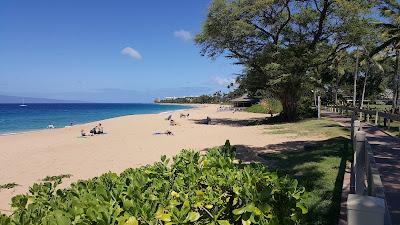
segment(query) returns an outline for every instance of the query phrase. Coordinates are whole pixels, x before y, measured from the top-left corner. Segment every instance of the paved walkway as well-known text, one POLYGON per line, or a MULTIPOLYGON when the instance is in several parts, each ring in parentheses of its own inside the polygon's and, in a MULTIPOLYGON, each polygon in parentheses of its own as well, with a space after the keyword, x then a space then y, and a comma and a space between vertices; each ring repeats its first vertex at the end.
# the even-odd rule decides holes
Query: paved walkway
MULTIPOLYGON (((373 149, 375 160, 379 170, 385 191, 385 196, 390 214, 392 225, 400 225, 400 138, 390 136, 376 127, 363 123, 363 129, 367 134, 367 138, 373 149)), ((337 114, 325 113, 324 116, 331 118, 349 128, 351 122, 350 118, 344 118, 337 114)))

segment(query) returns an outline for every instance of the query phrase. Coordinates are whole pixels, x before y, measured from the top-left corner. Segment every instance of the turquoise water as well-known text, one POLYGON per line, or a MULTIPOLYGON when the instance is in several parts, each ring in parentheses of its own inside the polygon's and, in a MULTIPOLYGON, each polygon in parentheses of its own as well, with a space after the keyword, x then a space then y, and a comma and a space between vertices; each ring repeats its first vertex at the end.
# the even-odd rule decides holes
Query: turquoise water
POLYGON ((28 104, 28 106, 24 107, 19 106, 19 104, 0 104, 0 134, 28 131, 47 128, 48 124, 52 124, 56 127, 63 127, 71 123, 75 124, 79 124, 101 120, 125 115, 146 114, 158 113, 168 111, 191 108, 190 106, 174 105, 146 104, 140 104, 136 103, 128 104, 97 104, 28 104))

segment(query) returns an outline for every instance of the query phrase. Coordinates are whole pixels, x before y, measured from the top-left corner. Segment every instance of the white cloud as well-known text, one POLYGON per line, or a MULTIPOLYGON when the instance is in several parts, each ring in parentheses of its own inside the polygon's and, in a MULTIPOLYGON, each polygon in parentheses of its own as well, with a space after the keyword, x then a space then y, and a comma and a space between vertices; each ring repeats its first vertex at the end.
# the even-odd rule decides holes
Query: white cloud
POLYGON ((136 50, 130 47, 125 47, 125 48, 121 50, 121 54, 129 56, 133 58, 134 59, 138 60, 142 59, 142 57, 140 53, 136 50))
POLYGON ((215 76, 211 78, 211 84, 213 84, 226 87, 227 86, 231 84, 232 83, 233 83, 235 87, 236 85, 236 77, 231 76, 229 77, 225 77, 215 76))
POLYGON ((186 42, 192 40, 193 37, 191 33, 188 31, 181 29, 182 30, 174 31, 174 36, 181 39, 186 42))

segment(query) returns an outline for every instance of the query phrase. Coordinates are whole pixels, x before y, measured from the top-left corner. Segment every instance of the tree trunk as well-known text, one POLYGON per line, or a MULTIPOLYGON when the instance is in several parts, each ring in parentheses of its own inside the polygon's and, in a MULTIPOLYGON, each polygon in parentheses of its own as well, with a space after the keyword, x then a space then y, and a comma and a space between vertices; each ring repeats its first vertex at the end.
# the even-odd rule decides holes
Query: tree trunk
POLYGON ((361 102, 360 109, 364 108, 363 107, 365 95, 366 87, 367 80, 370 68, 370 63, 368 60, 367 65, 367 70, 366 70, 364 82, 363 87, 361 102))
POLYGON ((302 88, 299 80, 290 80, 281 88, 282 92, 279 93, 279 97, 282 104, 283 108, 282 116, 285 121, 294 121, 298 119, 299 113, 300 93, 302 88))
POLYGON ((281 100, 283 108, 283 119, 286 121, 295 121, 298 117, 298 100, 295 99, 289 94, 282 97, 281 96, 281 100))
POLYGON ((359 62, 358 47, 356 51, 357 52, 356 59, 356 64, 354 76, 353 93, 353 107, 356 107, 356 101, 357 89, 356 85, 357 87, 357 83, 358 71, 359 62))
POLYGON ((393 103, 393 109, 395 110, 398 106, 397 101, 398 103, 399 93, 399 81, 400 77, 399 70, 399 58, 400 50, 396 50, 396 54, 395 69, 395 93, 393 103))
POLYGON ((335 92, 335 105, 338 105, 338 93, 339 79, 339 72, 337 71, 336 77, 335 92))

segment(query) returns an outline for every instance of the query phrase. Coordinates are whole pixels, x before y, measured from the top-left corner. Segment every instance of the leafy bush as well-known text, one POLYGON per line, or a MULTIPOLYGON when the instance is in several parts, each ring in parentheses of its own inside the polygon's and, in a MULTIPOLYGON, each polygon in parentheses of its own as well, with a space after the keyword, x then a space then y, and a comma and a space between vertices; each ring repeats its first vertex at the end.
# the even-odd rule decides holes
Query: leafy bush
POLYGON ((67 224, 116 224, 120 225, 157 224, 213 224, 217 225, 236 224, 283 224, 287 225, 299 224, 303 216, 308 211, 302 204, 304 197, 304 188, 298 186, 297 180, 290 179, 286 177, 279 177, 274 173, 268 172, 264 166, 255 164, 247 165, 234 165, 235 149, 227 142, 223 147, 211 149, 206 155, 202 156, 199 152, 184 150, 170 161, 163 155, 161 161, 151 165, 134 169, 128 169, 119 175, 110 172, 89 180, 76 182, 67 189, 57 189, 58 181, 53 183, 34 184, 29 191, 30 195, 18 195, 12 199, 13 214, 9 217, 4 215, 0 216, 0 224, 67 224))
POLYGON ((264 113, 266 114, 271 112, 275 114, 275 113, 279 113, 282 112, 282 105, 280 101, 276 99, 270 98, 268 99, 263 100, 258 104, 256 104, 252 106, 245 109, 245 111, 249 112, 258 113, 264 113))

